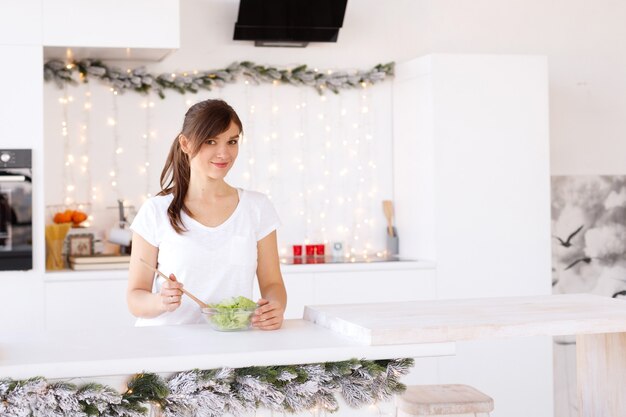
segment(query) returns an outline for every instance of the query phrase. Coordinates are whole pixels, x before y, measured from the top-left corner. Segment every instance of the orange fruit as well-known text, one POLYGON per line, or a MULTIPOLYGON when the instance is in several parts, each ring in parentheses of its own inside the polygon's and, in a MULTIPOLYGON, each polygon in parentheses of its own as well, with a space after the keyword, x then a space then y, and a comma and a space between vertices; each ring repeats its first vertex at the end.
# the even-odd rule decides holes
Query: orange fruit
POLYGON ((86 213, 77 210, 73 212, 71 219, 74 224, 79 224, 87 219, 87 217, 86 213))
POLYGON ((68 223, 72 222, 72 220, 74 212, 73 210, 66 210, 63 212, 58 212, 54 215, 53 219, 54 223, 60 224, 63 223, 68 223))

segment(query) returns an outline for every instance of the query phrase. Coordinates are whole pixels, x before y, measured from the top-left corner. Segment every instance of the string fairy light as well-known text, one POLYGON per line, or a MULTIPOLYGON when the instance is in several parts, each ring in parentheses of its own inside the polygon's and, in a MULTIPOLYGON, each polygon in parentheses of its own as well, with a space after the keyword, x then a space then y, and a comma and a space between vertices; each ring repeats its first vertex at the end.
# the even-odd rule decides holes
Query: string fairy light
POLYGON ((372 161, 372 147, 373 145, 371 127, 371 118, 369 114, 369 86, 367 82, 361 82, 362 91, 359 94, 359 133, 357 137, 359 148, 361 152, 359 156, 361 175, 359 181, 361 198, 360 203, 361 208, 367 207, 367 210, 363 209, 362 224, 364 224, 363 230, 364 240, 363 254, 367 258, 373 249, 371 241, 374 232, 375 220, 368 218, 367 213, 373 213, 377 206, 376 201, 377 196, 375 191, 376 187, 376 177, 375 172, 376 166, 372 161), (363 161, 368 161, 364 165, 363 161), (367 202, 364 201, 366 196, 367 202))
POLYGON ((270 133, 269 138, 270 146, 268 170, 269 174, 268 177, 269 181, 267 192, 268 198, 272 199, 274 191, 276 190, 276 180, 279 169, 277 153, 277 144, 280 135, 277 131, 277 120, 279 116, 279 107, 276 103, 275 99, 276 91, 279 85, 278 81, 274 80, 270 89, 270 99, 272 111, 270 117, 270 133))
POLYGON ((256 182, 256 175, 251 175, 250 172, 254 163, 253 154, 254 156, 255 132, 255 122, 256 106, 250 102, 252 102, 250 95, 250 86, 248 82, 244 87, 245 103, 245 109, 247 110, 244 114, 246 118, 245 130, 244 134, 240 139, 240 148, 244 157, 244 159, 247 163, 241 175, 243 182, 248 187, 254 189, 256 182))
POLYGON ((83 192, 84 196, 81 200, 85 202, 79 205, 78 209, 87 212, 88 216, 87 221, 82 224, 89 227, 94 218, 92 212, 86 207, 91 207, 93 185, 92 181, 90 157, 91 149, 91 133, 90 129, 91 123, 91 108, 92 110, 91 91, 88 84, 84 95, 83 110, 83 123, 81 127, 80 140, 82 154, 80 158, 80 170, 81 176, 84 180, 83 192))
POLYGON ((112 110, 113 116, 108 118, 107 124, 112 127, 113 139, 113 145, 112 147, 113 151, 111 167, 109 172, 110 180, 110 185, 113 190, 117 200, 121 199, 120 187, 118 187, 119 169, 119 155, 123 152, 123 148, 120 145, 120 139, 118 121, 119 114, 118 109, 117 91, 114 89, 109 89, 112 93, 112 110))
POLYGON ((149 96, 142 102, 141 107, 144 109, 145 121, 144 131, 141 138, 143 147, 143 161, 140 161, 139 172, 141 175, 145 176, 145 192, 141 199, 144 201, 152 196, 151 190, 150 159, 151 142, 153 138, 152 121, 152 114, 151 109, 154 108, 155 104, 149 96))
MULTIPOLYGON (((321 155, 322 163, 322 183, 328 191, 320 193, 320 197, 322 200, 322 209, 320 215, 321 220, 320 225, 320 230, 324 244, 329 243, 327 221, 327 213, 329 212, 331 200, 329 197, 329 193, 332 189, 332 181, 331 172, 334 172, 333 163, 335 158, 329 157, 332 155, 329 151, 328 158, 326 151, 332 149, 332 138, 330 130, 325 129, 320 137, 319 148, 323 150, 321 155)), ((323 122, 326 118, 326 113, 324 108, 318 115, 318 119, 323 122)))
MULTIPOLYGON (((313 238, 312 233, 313 228, 311 224, 311 217, 309 184, 306 178, 310 178, 310 172, 313 166, 311 162, 309 144, 309 138, 305 138, 301 133, 307 130, 306 116, 305 107, 297 106, 299 125, 295 137, 300 149, 300 155, 298 165, 300 180, 300 191, 299 195, 301 199, 300 214, 305 223, 304 235, 305 243, 309 243, 309 240, 313 238)), ((305 97, 302 89, 300 92, 299 101, 304 102, 305 97)))
MULTIPOLYGON (((319 96, 307 93, 308 89, 301 87, 293 95, 289 90, 295 88, 277 83, 267 86, 263 93, 270 93, 270 102, 263 106, 254 102, 256 87, 249 83, 238 93, 245 96, 243 109, 236 108, 244 121, 245 136, 240 139, 240 156, 235 173, 244 187, 264 192, 272 198, 284 224, 290 226, 279 233, 279 248, 281 256, 288 252, 284 244, 343 242, 349 258, 377 256, 381 253, 384 234, 377 230, 382 215, 379 202, 381 191, 385 186, 378 177, 379 165, 386 169, 385 160, 388 155, 374 139, 377 107, 369 83, 343 94, 319 96), (281 236, 288 236, 288 241, 281 241, 281 236)), ((92 167, 107 162, 88 151, 94 136, 91 98, 85 93, 83 117, 71 131, 71 102, 68 89, 59 101, 64 111, 61 127, 65 151, 63 184, 66 203, 79 204, 84 189, 88 191, 88 198, 96 208, 103 195, 119 196, 124 189, 120 179, 125 166, 121 162, 136 149, 126 142, 124 122, 120 127, 119 114, 122 110, 115 91, 111 90, 112 109, 102 122, 111 128, 110 141, 106 141, 106 153, 111 148, 112 154, 104 182, 91 181, 92 167)), ((153 128, 156 122, 153 104, 144 96, 138 104, 143 114, 138 118, 140 143, 136 157, 143 160, 133 164, 140 174, 131 179, 140 185, 129 190, 139 190, 136 196, 128 195, 129 199, 149 196, 155 179, 150 176, 150 155, 157 145, 153 128)), ((191 104, 182 100, 175 103, 191 104)))
POLYGON ((74 182, 73 165, 75 161, 72 153, 71 152, 71 140, 69 132, 69 118, 68 114, 69 110, 70 96, 68 95, 67 86, 64 86, 62 95, 59 99, 62 109, 61 134, 63 142, 63 147, 65 158, 63 168, 63 182, 64 204, 69 205, 75 202, 74 194, 75 188, 74 182))

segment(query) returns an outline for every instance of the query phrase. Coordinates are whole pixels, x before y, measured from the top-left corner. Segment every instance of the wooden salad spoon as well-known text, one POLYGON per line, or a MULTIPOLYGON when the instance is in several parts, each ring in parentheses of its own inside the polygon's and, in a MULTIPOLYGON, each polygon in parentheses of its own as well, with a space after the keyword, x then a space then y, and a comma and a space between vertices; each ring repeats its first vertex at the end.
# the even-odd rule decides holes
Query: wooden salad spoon
MULTIPOLYGON (((145 259, 140 258, 140 260, 147 268, 156 273, 167 280, 171 280, 169 276, 167 276, 156 268, 144 260, 145 259)), ((202 308, 206 308, 209 306, 208 305, 183 288, 184 289, 181 289, 182 292, 189 297, 194 301, 202 308)))

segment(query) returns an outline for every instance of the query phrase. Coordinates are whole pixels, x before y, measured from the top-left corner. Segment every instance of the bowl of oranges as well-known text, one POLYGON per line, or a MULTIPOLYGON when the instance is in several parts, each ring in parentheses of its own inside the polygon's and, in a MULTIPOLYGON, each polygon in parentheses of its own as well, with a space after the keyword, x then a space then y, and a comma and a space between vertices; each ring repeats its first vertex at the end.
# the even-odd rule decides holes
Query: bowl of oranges
POLYGON ((78 209, 66 209, 57 211, 53 214, 52 219, 55 224, 63 224, 70 223, 74 227, 80 227, 81 223, 88 219, 88 215, 85 211, 78 209))

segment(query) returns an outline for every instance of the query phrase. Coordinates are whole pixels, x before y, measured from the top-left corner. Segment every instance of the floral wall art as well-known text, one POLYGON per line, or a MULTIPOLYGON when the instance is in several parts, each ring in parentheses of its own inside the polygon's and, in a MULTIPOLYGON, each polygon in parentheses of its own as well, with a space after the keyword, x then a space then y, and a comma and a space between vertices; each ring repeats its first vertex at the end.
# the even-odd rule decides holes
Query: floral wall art
MULTIPOLYGON (((626 299, 626 176, 552 176, 552 278, 553 294, 571 293, 591 293, 603 296, 626 299)), ((576 352, 575 339, 571 337, 555 337, 554 342, 554 371, 555 417, 578 417, 576 390, 576 352)))
POLYGON ((555 176, 552 180, 553 288, 553 293, 573 293, 586 292, 613 297, 626 296, 626 176, 555 176))

